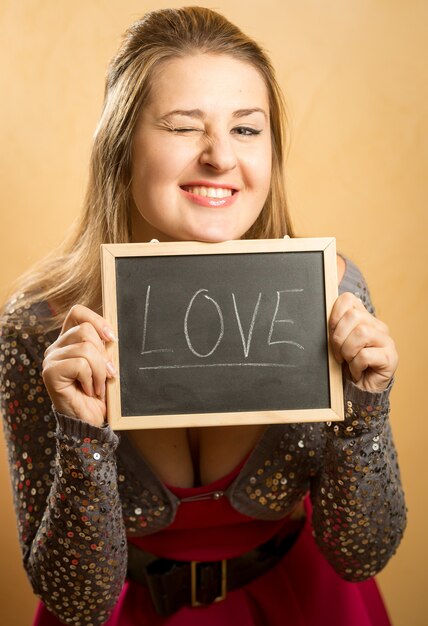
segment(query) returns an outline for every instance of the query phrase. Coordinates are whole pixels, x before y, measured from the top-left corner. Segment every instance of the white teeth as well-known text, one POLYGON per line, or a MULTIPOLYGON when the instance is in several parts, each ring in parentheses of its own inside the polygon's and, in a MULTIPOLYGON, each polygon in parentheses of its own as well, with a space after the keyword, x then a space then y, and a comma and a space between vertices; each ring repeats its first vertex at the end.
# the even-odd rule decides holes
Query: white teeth
POLYGON ((183 188, 190 193, 201 196, 205 197, 218 198, 223 198, 228 197, 232 195, 232 190, 224 188, 219 187, 219 188, 200 186, 187 186, 183 188))

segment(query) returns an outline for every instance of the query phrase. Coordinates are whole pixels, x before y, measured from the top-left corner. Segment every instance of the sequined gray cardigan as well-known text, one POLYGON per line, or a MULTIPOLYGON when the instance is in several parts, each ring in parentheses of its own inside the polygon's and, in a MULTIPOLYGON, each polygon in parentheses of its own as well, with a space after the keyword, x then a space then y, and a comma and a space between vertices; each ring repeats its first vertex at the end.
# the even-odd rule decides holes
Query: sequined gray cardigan
MULTIPOLYGON (((54 413, 40 375, 44 350, 55 337, 45 333, 42 320, 47 304, 20 309, 18 298, 2 321, 0 353, 0 390, 15 506, 24 564, 34 590, 64 624, 89 625, 104 624, 118 597, 126 574, 126 536, 139 536, 160 531, 172 522, 180 502, 157 477, 123 432, 121 439, 108 427, 96 428, 76 419, 54 413), (12 312, 32 327, 31 334, 12 321, 12 312)), ((275 520, 286 516, 309 491, 312 500, 314 536, 320 550, 340 575, 349 581, 361 581, 378 573, 397 549, 405 526, 406 513, 397 460, 389 423, 389 389, 381 393, 364 393, 349 381, 344 386, 346 416, 344 422, 332 424, 306 423, 268 426, 237 477, 224 494, 236 510, 260 520, 275 520)), ((360 297, 369 311, 373 309, 365 282, 356 266, 348 261, 339 292, 350 291, 360 297)))

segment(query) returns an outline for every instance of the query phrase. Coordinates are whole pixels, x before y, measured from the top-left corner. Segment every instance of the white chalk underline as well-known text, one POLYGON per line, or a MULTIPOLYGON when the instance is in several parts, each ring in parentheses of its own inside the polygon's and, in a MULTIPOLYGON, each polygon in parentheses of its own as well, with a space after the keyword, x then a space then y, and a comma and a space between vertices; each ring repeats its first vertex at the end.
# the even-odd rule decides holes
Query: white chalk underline
POLYGON ((239 367, 243 366, 250 367, 270 367, 291 368, 295 368, 297 365, 287 364, 265 363, 216 363, 212 364, 202 364, 180 365, 170 365, 150 366, 140 367, 139 370, 147 370, 168 369, 191 368, 221 367, 239 367))

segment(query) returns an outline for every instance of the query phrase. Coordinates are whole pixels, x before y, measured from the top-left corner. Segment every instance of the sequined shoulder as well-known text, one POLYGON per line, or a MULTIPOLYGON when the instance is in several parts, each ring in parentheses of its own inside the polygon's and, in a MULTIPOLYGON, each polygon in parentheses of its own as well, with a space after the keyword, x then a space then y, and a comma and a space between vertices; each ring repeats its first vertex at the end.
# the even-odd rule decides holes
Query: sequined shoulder
POLYGON ((352 293, 361 300, 366 308, 373 315, 375 311, 368 286, 364 277, 357 265, 356 265, 349 259, 345 257, 342 257, 346 263, 346 267, 344 275, 339 285, 339 293, 350 292, 352 293))
POLYGON ((52 312, 48 304, 43 301, 35 302, 30 304, 26 302, 25 295, 20 294, 7 302, 0 315, 0 337, 4 338, 16 338, 21 337, 25 341, 32 335, 38 344, 45 343, 46 341, 51 342, 59 332, 46 332, 47 323, 52 317, 52 312))

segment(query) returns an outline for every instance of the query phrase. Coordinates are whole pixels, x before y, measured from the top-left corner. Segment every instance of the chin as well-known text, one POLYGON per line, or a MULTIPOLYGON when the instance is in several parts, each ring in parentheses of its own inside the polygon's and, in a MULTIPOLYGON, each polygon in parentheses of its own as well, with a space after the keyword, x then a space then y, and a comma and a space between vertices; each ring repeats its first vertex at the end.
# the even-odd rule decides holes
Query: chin
POLYGON ((238 240, 244 235, 246 231, 241 232, 234 229, 220 228, 208 228, 204 229, 200 229, 196 230, 192 233, 192 240, 197 241, 209 243, 220 243, 225 241, 234 240, 238 240))
POLYGON ((228 241, 233 240, 239 239, 241 237, 231 236, 225 236, 227 235, 221 236, 219 235, 215 236, 202 235, 197 237, 193 238, 193 241, 196 241, 206 243, 220 243, 228 241))

